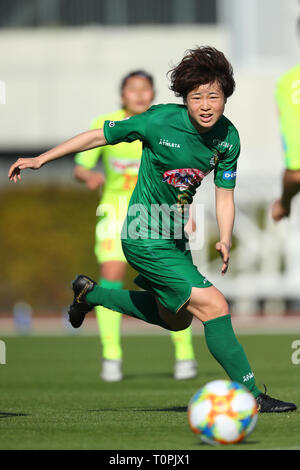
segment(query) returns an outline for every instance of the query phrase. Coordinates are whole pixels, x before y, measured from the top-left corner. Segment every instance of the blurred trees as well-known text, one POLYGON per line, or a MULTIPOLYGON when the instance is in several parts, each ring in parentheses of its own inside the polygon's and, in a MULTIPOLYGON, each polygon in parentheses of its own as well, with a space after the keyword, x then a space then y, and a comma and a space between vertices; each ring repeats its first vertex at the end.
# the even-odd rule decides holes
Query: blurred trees
MULTIPOLYGON (((68 305, 72 297, 70 285, 76 274, 85 273, 98 281, 99 271, 94 252, 94 236, 96 217, 96 210, 99 198, 98 194, 75 187, 67 188, 51 186, 14 186, 0 191, 0 261, 1 271, 0 294, 0 312, 11 310, 14 303, 21 300, 25 301, 32 305, 34 311, 60 311, 68 305)), ((127 287, 133 288, 132 279, 134 275, 133 270, 129 269, 126 282, 127 287)))

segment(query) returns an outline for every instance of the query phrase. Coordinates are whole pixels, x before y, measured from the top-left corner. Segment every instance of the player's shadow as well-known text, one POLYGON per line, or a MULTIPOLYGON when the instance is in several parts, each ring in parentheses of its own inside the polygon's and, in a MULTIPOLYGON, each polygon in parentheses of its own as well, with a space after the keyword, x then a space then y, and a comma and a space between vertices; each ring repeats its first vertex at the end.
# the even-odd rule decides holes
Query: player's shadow
POLYGON ((159 408, 146 408, 136 409, 133 411, 141 412, 139 411, 144 411, 163 412, 187 412, 187 407, 185 406, 179 407, 179 406, 177 407, 159 408))
POLYGON ((110 409, 101 409, 87 410, 90 412, 105 412, 109 411, 118 412, 129 412, 127 411, 136 412, 143 412, 147 411, 154 412, 187 412, 187 407, 185 406, 181 406, 183 407, 176 406, 178 407, 158 408, 143 408, 129 407, 121 409, 120 408, 110 409))
POLYGON ((19 417, 22 416, 20 417, 28 416, 27 414, 21 413, 16 413, 0 411, 0 419, 3 418, 15 417, 19 417))

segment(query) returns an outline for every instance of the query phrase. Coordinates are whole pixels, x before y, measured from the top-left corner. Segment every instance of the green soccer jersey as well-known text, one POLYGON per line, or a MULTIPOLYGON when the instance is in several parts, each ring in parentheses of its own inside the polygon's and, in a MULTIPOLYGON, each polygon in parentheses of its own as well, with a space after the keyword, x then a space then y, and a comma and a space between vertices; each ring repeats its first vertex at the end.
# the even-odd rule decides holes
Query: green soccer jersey
POLYGON ((285 155, 285 159, 286 167, 291 170, 300 170, 300 104, 300 64, 299 64, 280 77, 276 87, 276 99, 278 107, 280 119, 280 127, 285 155))
POLYGON ((108 144, 114 144, 125 141, 130 142, 138 139, 143 142, 143 151, 137 184, 131 198, 127 215, 126 223, 123 228, 122 237, 133 239, 142 238, 146 239, 153 238, 182 238, 183 228, 187 218, 181 214, 188 212, 183 210, 185 204, 191 203, 194 195, 203 178, 213 170, 215 183, 218 187, 231 188, 235 187, 237 161, 240 151, 240 142, 237 130, 226 117, 222 116, 212 129, 205 133, 200 134, 190 121, 186 106, 176 104, 154 105, 146 112, 123 121, 105 121, 104 126, 104 134, 108 144))
MULTIPOLYGON (((114 146, 108 145, 104 147, 100 147, 75 154, 75 163, 89 169, 94 168, 101 157, 105 174, 105 183, 103 191, 102 198, 106 200, 110 198, 116 199, 118 194, 131 194, 136 184, 142 149, 141 141, 137 141, 130 143, 124 142, 114 146)), ((103 127, 105 120, 121 120, 125 119, 125 111, 123 109, 98 117, 91 123, 91 129, 98 129, 103 127)))

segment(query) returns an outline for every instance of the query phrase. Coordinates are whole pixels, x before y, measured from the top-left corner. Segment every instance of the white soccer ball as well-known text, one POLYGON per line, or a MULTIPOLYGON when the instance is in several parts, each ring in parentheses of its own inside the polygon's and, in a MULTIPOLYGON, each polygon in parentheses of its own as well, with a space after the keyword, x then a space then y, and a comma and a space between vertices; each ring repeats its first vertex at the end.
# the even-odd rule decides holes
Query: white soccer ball
POLYGON ((198 435, 202 441, 213 445, 220 444, 233 444, 241 441, 253 431, 256 425, 258 415, 256 401, 253 395, 241 384, 227 380, 217 380, 207 384, 195 393, 191 399, 188 406, 188 419, 191 430, 198 435))

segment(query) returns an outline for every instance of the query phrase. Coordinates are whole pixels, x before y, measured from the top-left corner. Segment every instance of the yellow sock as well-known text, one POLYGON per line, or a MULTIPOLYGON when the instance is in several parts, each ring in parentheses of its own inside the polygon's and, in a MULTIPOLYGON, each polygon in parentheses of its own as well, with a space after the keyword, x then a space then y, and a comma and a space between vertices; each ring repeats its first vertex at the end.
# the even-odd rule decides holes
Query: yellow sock
POLYGON ((107 309, 101 306, 95 307, 97 319, 100 332, 100 338, 102 346, 102 357, 105 359, 122 359, 122 353, 120 337, 120 330, 121 314, 107 309))
POLYGON ((191 327, 181 331, 174 331, 170 332, 172 341, 174 345, 175 349, 175 360, 192 360, 195 358, 193 346, 192 341, 192 331, 191 327))

